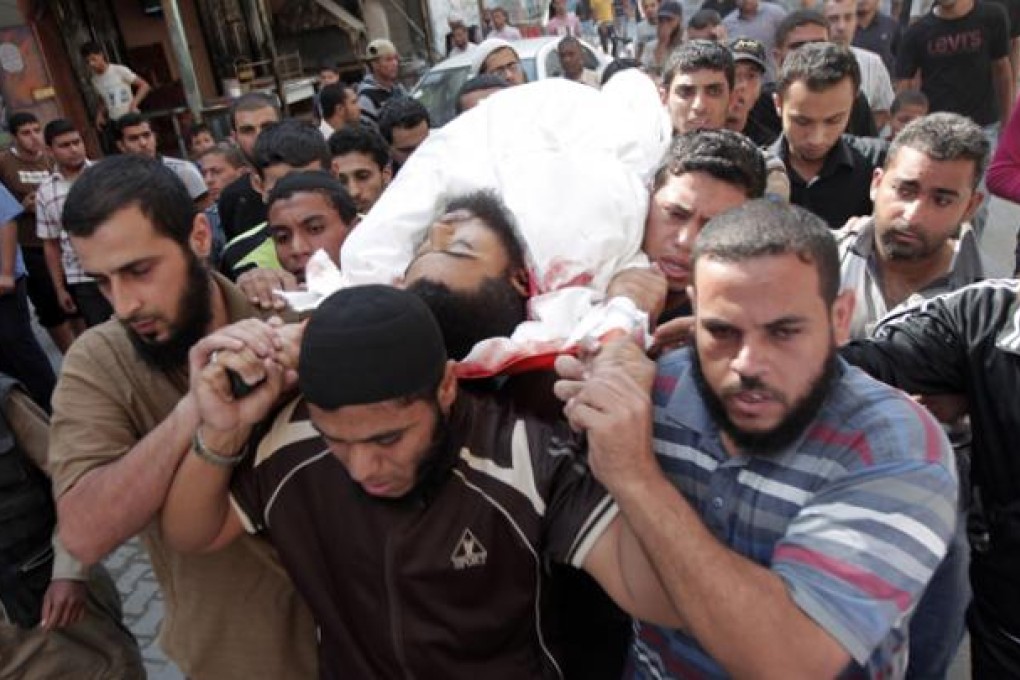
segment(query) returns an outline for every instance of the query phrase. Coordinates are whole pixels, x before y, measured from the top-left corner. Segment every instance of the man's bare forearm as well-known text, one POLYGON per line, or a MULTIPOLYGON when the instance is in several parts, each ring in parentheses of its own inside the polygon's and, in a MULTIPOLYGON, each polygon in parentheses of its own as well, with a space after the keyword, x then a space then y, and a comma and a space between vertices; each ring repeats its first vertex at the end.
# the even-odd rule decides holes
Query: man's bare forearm
POLYGON ((165 500, 173 475, 186 451, 197 424, 197 414, 190 397, 185 397, 164 421, 141 440, 127 453, 116 460, 89 471, 61 496, 58 502, 60 537, 70 552, 87 565, 96 563, 122 543, 142 530, 155 518, 165 500))
POLYGON ((697 514, 667 479, 659 475, 625 491, 614 494, 629 524, 651 560, 675 608, 687 625, 687 631, 734 677, 815 678, 836 676, 850 661, 848 653, 801 611, 790 598, 783 581, 776 575, 723 546, 706 529, 697 514))
POLYGON ((16 224, 12 221, 0 225, 0 275, 10 276, 13 277, 15 268, 17 248, 18 246, 17 239, 16 224))
MULTIPOLYGON (((182 552, 201 552, 218 548, 235 538, 238 531, 226 537, 223 530, 228 526, 230 517, 229 485, 233 468, 215 466, 190 453, 184 459, 176 472, 161 514, 161 525, 164 536, 171 547, 182 552)), ((245 428, 225 436, 215 436, 203 431, 204 442, 207 447, 224 455, 232 455, 241 449, 249 429, 245 428)))
POLYGON ((63 291, 66 287, 65 273, 64 271, 61 256, 60 243, 59 239, 47 239, 43 241, 44 257, 54 288, 58 291, 63 291))

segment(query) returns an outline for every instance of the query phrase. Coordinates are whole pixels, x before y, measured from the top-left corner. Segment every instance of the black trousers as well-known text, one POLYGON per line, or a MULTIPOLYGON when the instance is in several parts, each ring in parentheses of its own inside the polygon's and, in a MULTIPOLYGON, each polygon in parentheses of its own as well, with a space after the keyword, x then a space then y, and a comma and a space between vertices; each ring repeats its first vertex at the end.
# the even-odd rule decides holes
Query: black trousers
POLYGON ((972 680, 999 680, 1009 678, 1020 678, 1020 637, 1006 631, 984 612, 977 597, 972 603, 967 613, 967 622, 970 635, 972 680))
POLYGON ((67 316, 60 306, 45 259, 43 248, 34 246, 26 247, 22 246, 22 251, 27 273, 27 293, 35 309, 36 315, 40 325, 48 329, 58 326, 67 320, 67 316))
POLYGON ((50 401, 56 382, 56 377, 47 356, 37 340, 32 329, 27 294, 27 276, 22 276, 17 281, 13 292, 0 296, 0 371, 20 381, 33 399, 48 412, 50 412, 50 401))

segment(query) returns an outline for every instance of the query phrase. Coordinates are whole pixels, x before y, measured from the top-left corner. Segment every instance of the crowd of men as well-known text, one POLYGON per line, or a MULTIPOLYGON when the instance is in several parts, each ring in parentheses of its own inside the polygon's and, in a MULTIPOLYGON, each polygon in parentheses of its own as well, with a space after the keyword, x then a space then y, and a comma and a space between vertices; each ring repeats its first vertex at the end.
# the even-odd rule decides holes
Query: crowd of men
MULTIPOLYGON (((635 60, 617 59, 599 74, 585 64, 582 24, 593 19, 609 43, 637 16, 628 3, 553 1, 549 20, 564 78, 589 91, 634 68, 657 86, 673 138, 650 178, 641 249, 650 266, 615 272, 605 296, 627 296, 649 317, 648 333, 591 344, 546 368, 478 380, 458 379, 457 365, 479 341, 508 336, 530 317, 535 286, 530 245, 500 190, 447 187, 400 280, 343 288, 300 318, 277 292, 303 290, 319 250, 339 267, 344 244, 387 192, 413 192, 414 156, 433 132, 429 111, 400 84, 400 56, 388 39, 369 42, 359 85, 324 68, 312 121, 282 117, 275 98, 253 91, 232 102, 229 140, 200 125, 191 132, 191 160, 164 156, 140 107, 149 85, 90 43, 82 48, 101 102, 95 121, 108 157, 92 161, 74 124, 14 111, 7 121, 13 143, 0 166, 0 676, 142 678, 145 667, 102 559, 140 535, 166 602, 160 644, 188 678, 605 678, 798 677, 945 678, 968 630, 973 678, 1020 677, 1020 465, 1009 452, 1020 414, 1008 395, 1020 387, 1020 288, 1015 279, 990 280, 979 236, 988 228, 987 191, 1020 201, 1020 116, 1013 115, 1020 29, 1011 0, 908 0, 883 13, 877 0, 833 0, 793 12, 761 0, 709 1, 686 23, 680 2, 641 2, 635 60), (32 330, 32 313, 63 358, 56 373, 32 330)), ((451 15, 450 54, 470 54, 471 71, 456 97, 457 116, 479 116, 528 84, 505 9, 496 7, 479 28, 451 15)), ((591 200, 601 187, 561 197, 567 206, 591 200)))

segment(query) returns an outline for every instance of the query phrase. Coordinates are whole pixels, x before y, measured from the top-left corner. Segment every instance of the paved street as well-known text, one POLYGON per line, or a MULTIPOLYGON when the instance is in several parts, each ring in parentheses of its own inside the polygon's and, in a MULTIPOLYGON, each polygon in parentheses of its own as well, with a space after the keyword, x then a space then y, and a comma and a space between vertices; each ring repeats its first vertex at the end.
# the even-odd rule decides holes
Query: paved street
POLYGON ((146 554, 138 539, 134 539, 119 548, 106 559, 105 563, 116 582, 121 595, 126 622, 138 640, 150 680, 183 680, 183 676, 173 663, 169 662, 159 648, 156 638, 164 611, 163 600, 146 554))
MULTIPOLYGON (((163 600, 147 557, 138 540, 134 539, 118 549, 105 561, 116 581, 122 597, 126 622, 139 640, 150 680, 184 680, 176 666, 165 658, 156 641, 156 636, 163 613, 163 600)), ((990 274, 994 276, 1009 276, 1018 224, 1020 226, 1020 207, 995 199, 991 202, 989 223, 981 239, 983 249, 989 258, 990 274)), ((950 674, 950 680, 969 680, 969 657, 965 643, 950 674)), ((47 349, 55 366, 59 364, 59 357, 46 335, 37 328, 37 334, 47 349)))

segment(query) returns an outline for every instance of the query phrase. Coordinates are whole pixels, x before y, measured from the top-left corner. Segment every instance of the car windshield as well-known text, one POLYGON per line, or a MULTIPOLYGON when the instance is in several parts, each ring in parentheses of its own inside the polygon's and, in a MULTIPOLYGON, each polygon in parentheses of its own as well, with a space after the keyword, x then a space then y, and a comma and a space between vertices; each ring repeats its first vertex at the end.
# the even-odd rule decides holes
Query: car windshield
MULTIPOLYGON (((439 69, 433 69, 424 76, 414 91, 413 96, 421 102, 430 113, 432 127, 439 127, 444 125, 455 117, 455 97, 468 77, 469 67, 464 66, 459 68, 439 69)), ((536 63, 534 58, 524 58, 521 63, 529 83, 537 79, 536 63)))

